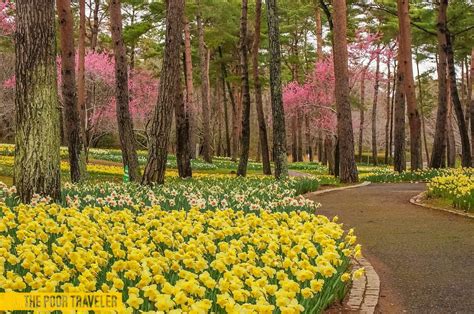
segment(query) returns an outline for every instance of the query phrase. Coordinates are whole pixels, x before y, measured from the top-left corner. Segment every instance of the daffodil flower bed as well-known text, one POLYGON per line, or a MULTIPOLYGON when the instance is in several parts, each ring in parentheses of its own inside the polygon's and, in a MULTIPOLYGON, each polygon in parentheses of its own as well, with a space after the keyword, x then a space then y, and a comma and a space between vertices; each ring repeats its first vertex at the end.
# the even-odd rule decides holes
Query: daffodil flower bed
POLYGON ((365 173, 360 176, 361 180, 364 180, 376 183, 386 183, 409 182, 426 182, 430 180, 435 177, 450 173, 453 169, 434 169, 430 168, 421 170, 413 171, 405 171, 400 173, 396 172, 391 169, 387 167, 388 168, 377 168, 370 172, 365 173))
POLYGON ((126 207, 131 209, 157 205, 166 210, 181 209, 189 210, 193 207, 210 210, 231 208, 235 210, 254 211, 264 210, 273 211, 303 211, 314 212, 320 205, 300 195, 306 192, 316 190, 319 182, 313 178, 294 178, 283 181, 276 181, 270 178, 230 178, 224 179, 204 178, 200 180, 177 180, 163 186, 150 187, 132 184, 123 184, 105 183, 75 186, 69 184, 63 189, 66 205, 79 207, 92 206, 108 206, 115 209, 126 207))
POLYGON ((175 313, 275 313, 318 313, 340 296, 346 287, 345 282, 362 275, 363 269, 356 270, 350 275, 349 258, 361 254, 352 230, 345 234, 340 223, 304 211, 288 213, 260 211, 252 213, 232 210, 201 211, 197 209, 166 211, 157 206, 143 207, 138 212, 127 209, 113 210, 108 207, 65 208, 55 204, 39 204, 35 206, 21 205, 12 208, 0 206, 0 291, 88 292, 103 291, 121 291, 128 312, 140 311, 154 313, 159 311, 175 313))
POLYGON ((436 197, 446 199, 452 202, 453 206, 459 209, 467 211, 472 211, 474 208, 474 168, 466 168, 462 169, 453 169, 447 174, 435 177, 430 180, 428 184, 428 197, 436 197))

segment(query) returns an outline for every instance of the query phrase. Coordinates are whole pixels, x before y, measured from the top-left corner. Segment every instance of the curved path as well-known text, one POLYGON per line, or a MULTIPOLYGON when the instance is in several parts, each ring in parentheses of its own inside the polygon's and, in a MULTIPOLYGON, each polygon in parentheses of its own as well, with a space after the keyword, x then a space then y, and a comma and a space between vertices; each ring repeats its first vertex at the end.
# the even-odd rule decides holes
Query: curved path
POLYGON ((330 217, 337 215, 347 227, 355 227, 355 233, 363 247, 363 254, 375 268, 381 280, 381 295, 377 312, 390 313, 474 313, 474 220, 409 204, 409 199, 425 189, 425 184, 373 184, 364 187, 340 191, 319 195, 308 195, 309 198, 322 203, 322 207, 319 212, 330 217))

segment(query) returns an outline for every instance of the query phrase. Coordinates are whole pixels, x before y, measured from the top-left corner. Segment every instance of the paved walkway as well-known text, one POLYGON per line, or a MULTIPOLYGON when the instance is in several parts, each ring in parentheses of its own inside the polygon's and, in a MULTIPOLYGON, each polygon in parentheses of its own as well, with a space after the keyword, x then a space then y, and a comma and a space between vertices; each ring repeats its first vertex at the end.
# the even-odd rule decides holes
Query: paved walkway
POLYGON ((381 297, 379 303, 378 312, 389 313, 474 313, 474 220, 442 212, 433 211, 410 204, 409 199, 425 189, 424 184, 373 184, 365 187, 311 196, 310 198, 323 204, 319 212, 330 217, 337 215, 347 228, 354 227, 359 241, 363 246, 363 254, 374 266, 381 280, 381 297))

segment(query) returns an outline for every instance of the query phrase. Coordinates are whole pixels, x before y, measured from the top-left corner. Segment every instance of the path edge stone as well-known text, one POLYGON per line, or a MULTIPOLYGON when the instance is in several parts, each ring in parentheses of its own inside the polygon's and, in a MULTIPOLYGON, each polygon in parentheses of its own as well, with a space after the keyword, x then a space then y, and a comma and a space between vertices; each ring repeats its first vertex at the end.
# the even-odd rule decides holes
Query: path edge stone
POLYGON ((427 198, 427 192, 425 191, 421 193, 417 195, 416 195, 410 199, 410 203, 414 205, 429 209, 434 210, 442 211, 448 213, 453 214, 467 218, 474 219, 474 214, 460 211, 453 209, 443 208, 430 205, 422 202, 427 198))
POLYGON ((362 256, 353 260, 353 265, 358 268, 363 267, 365 271, 363 276, 359 279, 353 282, 349 292, 345 307, 349 311, 353 311, 361 313, 374 313, 379 301, 380 293, 380 279, 374 268, 371 264, 365 257, 362 256))
POLYGON ((362 187, 367 186, 371 184, 371 182, 367 181, 365 181, 359 184, 346 186, 342 187, 327 189, 328 190, 323 190, 311 192, 308 193, 307 196, 314 195, 319 195, 328 193, 333 192, 345 190, 362 187))

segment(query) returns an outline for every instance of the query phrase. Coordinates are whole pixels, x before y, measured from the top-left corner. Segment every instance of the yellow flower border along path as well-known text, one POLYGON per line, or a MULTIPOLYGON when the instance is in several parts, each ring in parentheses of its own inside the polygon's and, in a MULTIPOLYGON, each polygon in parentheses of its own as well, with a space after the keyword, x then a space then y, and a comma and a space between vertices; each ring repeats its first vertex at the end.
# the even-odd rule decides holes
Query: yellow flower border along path
MULTIPOLYGON (((374 268, 368 260, 362 256, 361 257, 353 260, 354 265, 358 267, 355 268, 363 267, 365 270, 364 276, 358 280, 353 282, 344 306, 345 310, 356 311, 362 313, 374 313, 380 297, 380 279, 374 268)), ((319 195, 337 191, 357 188, 366 186, 371 184, 371 182, 366 181, 359 184, 336 188, 312 192, 308 193, 307 195, 319 195)))
MULTIPOLYGON (((380 296, 380 279, 374 268, 368 260, 362 256, 356 259, 353 259, 353 263, 356 268, 364 267, 365 271, 364 275, 358 280, 354 281, 346 298, 344 306, 344 310, 370 314, 375 312, 380 296)), ((363 187, 371 184, 371 182, 366 181, 359 184, 347 186, 312 192, 306 194, 305 197, 312 195, 319 195, 332 192, 363 187)), ((290 171, 290 176, 300 177, 303 176, 310 176, 307 174, 295 171, 290 171)))
POLYGON ((423 203, 424 199, 425 201, 427 197, 427 192, 425 191, 415 196, 410 199, 410 203, 414 205, 434 210, 442 211, 448 213, 453 214, 464 217, 474 219, 474 213, 468 213, 460 210, 438 207, 430 205, 423 203))

